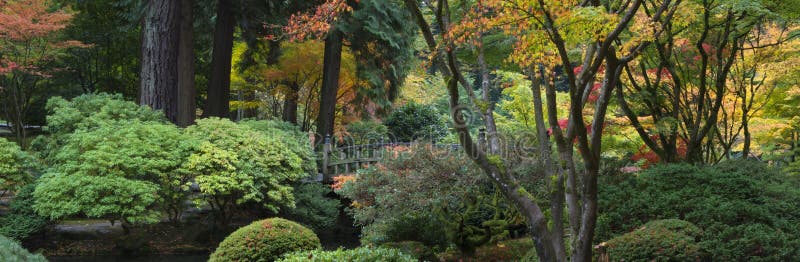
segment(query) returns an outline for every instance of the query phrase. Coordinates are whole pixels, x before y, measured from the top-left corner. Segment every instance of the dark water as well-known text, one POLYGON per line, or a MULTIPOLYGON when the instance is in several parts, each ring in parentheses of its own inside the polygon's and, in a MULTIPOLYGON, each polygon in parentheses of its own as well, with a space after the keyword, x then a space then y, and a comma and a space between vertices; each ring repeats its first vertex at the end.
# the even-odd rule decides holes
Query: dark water
POLYGON ((114 256, 80 256, 58 257, 48 257, 49 262, 204 262, 208 260, 208 255, 160 255, 158 256, 142 256, 136 257, 114 256))

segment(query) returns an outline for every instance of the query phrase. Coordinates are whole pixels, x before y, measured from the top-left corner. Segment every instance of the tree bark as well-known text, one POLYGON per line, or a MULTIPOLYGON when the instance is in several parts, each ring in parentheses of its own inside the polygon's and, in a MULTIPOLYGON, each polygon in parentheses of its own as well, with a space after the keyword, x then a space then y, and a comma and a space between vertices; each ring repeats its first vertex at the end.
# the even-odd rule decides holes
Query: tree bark
POLYGON ((195 75, 193 39, 193 0, 180 0, 181 9, 180 34, 178 53, 178 115, 176 125, 184 127, 194 124, 196 111, 196 103, 195 99, 196 95, 195 84, 194 79, 195 75))
POLYGON ((215 117, 228 118, 230 111, 230 79, 232 55, 235 20, 233 15, 232 4, 231 0, 218 0, 217 11, 217 17, 214 34, 214 41, 212 55, 212 67, 208 90, 208 96, 205 110, 204 117, 215 117))
POLYGON ((297 126, 297 115, 299 92, 300 87, 298 83, 289 83, 289 93, 285 94, 284 103, 282 119, 283 121, 291 123, 297 126))
POLYGON ((342 32, 334 28, 329 34, 325 41, 325 45, 323 67, 323 80, 321 92, 319 112, 317 123, 317 133, 322 136, 333 135, 337 94, 338 92, 342 50, 342 32))
POLYGON ((176 1, 156 0, 151 0, 146 3, 142 43, 142 56, 140 78, 140 103, 156 110, 163 110, 166 116, 171 122, 175 123, 178 117, 178 102, 177 97, 178 75, 178 59, 180 2, 176 1))

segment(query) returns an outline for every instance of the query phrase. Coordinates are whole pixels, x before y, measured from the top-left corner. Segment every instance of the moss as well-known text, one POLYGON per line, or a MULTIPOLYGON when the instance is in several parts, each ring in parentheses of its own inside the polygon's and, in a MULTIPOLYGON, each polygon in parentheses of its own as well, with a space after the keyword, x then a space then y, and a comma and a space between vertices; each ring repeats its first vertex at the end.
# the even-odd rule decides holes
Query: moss
POLYGON ((506 173, 506 169, 501 156, 499 155, 493 154, 489 154, 487 157, 488 163, 496 167, 499 171, 500 172, 504 174, 506 173))

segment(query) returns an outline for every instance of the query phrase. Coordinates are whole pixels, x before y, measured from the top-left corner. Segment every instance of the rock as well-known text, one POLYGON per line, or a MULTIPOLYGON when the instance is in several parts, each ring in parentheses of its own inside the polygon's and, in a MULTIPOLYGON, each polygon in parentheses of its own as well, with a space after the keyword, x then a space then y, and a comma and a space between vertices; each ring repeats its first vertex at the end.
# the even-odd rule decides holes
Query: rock
POLYGON ((112 226, 110 222, 92 221, 87 221, 83 223, 76 221, 79 223, 68 223, 55 225, 49 235, 60 239, 77 240, 95 240, 116 237, 122 236, 124 233, 120 223, 116 223, 112 226))

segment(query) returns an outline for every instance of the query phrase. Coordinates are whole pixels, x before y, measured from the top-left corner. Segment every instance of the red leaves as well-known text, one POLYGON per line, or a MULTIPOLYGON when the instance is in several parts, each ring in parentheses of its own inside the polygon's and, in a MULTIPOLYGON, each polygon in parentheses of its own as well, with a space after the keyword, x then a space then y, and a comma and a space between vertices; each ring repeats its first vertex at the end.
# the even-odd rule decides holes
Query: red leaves
MULTIPOLYGON (((639 161, 645 159, 644 163, 642 167, 645 169, 654 164, 661 162, 661 158, 653 151, 646 145, 642 145, 640 148, 638 153, 635 154, 630 158, 634 161, 639 161)), ((677 144, 676 152, 680 158, 685 158, 688 150, 686 143, 682 140, 678 139, 677 144)), ((656 134, 657 135, 651 135, 649 139, 656 141, 660 141, 660 136, 656 134)))
POLYGON ((59 10, 54 12, 48 12, 47 1, 41 0, 24 0, 20 1, 13 1, 5 3, 0 12, 0 37, 13 41, 28 41, 35 38, 45 37, 55 32, 64 28, 72 17, 72 15, 59 10))
MULTIPOLYGON (((664 78, 671 79, 672 79, 672 75, 669 70, 665 68, 661 68, 660 72, 660 76, 664 78)), ((659 70, 655 68, 651 69, 648 69, 647 72, 649 74, 655 75, 657 74, 659 70)), ((699 57, 696 58, 699 59, 699 57)))
POLYGON ((704 52, 708 54, 714 52, 714 49, 710 44, 706 43, 702 43, 701 45, 704 52))
POLYGON ((333 22, 342 14, 352 11, 351 7, 347 5, 346 0, 327 0, 326 2, 318 6, 314 12, 296 14, 291 16, 287 26, 283 29, 290 37, 291 40, 298 41, 305 39, 311 36, 321 39, 327 34, 330 29, 333 22))

